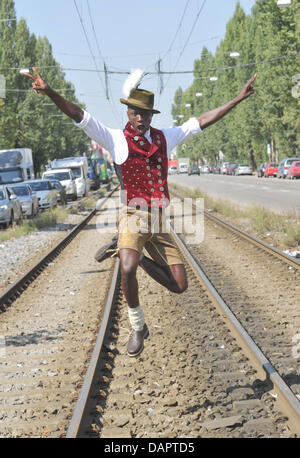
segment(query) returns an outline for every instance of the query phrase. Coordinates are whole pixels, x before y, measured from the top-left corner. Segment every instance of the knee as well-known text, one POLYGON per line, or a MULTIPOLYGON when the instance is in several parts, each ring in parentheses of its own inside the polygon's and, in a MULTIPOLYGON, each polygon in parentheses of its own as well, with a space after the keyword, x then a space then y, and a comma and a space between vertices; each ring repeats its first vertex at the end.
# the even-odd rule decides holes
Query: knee
POLYGON ((170 290, 176 294, 183 294, 188 288, 188 284, 187 282, 183 282, 182 284, 175 283, 170 290))
POLYGON ((136 276, 137 266, 134 264, 130 262, 124 262, 123 264, 122 262, 121 269, 122 277, 126 279, 128 279, 132 278, 136 276))

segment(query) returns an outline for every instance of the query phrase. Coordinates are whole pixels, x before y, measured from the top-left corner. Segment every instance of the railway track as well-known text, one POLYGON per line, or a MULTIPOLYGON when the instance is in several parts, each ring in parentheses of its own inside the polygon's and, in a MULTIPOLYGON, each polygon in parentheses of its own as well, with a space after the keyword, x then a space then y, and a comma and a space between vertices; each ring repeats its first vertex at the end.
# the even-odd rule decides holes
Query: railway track
MULTIPOLYGON (((22 293, 41 273, 47 265, 52 262, 88 223, 95 215, 97 211, 101 210, 101 208, 105 203, 106 199, 104 199, 97 209, 92 210, 81 222, 60 241, 44 256, 23 275, 0 295, 0 310, 5 311, 22 293)), ((107 199, 111 197, 118 187, 118 186, 108 193, 107 199)))
MULTIPOLYGON (((120 291, 111 293, 108 307, 113 309, 112 322, 106 337, 108 341, 104 349, 91 386, 91 375, 87 376, 67 437, 89 437, 93 436, 105 438, 160 437, 300 437, 300 415, 299 400, 286 381, 270 362, 268 358, 241 324, 209 280, 193 256, 178 236, 172 231, 186 264, 190 282, 189 292, 185 294, 184 321, 176 316, 178 303, 183 304, 165 291, 166 298, 170 306, 169 313, 152 305, 148 313, 152 318, 159 316, 158 324, 152 324, 151 335, 158 343, 152 342, 150 349, 146 348, 136 364, 126 356, 126 343, 129 332, 126 314, 126 305, 120 291), (161 317, 162 310, 169 316, 166 324, 161 317), (89 403, 82 401, 89 396, 89 403), (114 306, 113 297, 117 298, 114 306), (162 328, 166 333, 164 339, 162 328)), ((115 270, 116 288, 119 288, 118 274, 115 270)), ((141 284, 145 284, 145 275, 141 274, 141 284)), ((153 290, 152 283, 146 294, 153 290)), ((115 292, 115 285, 110 286, 115 292)), ((147 301, 145 293, 142 298, 147 301)))
MULTIPOLYGON (((74 352, 83 352, 83 361, 67 379, 56 378, 60 387, 49 384, 46 391, 51 408, 47 409, 41 400, 45 393, 28 408, 35 415, 27 430, 19 423, 20 411, 17 407, 25 392, 16 397, 17 376, 10 358, 8 374, 13 378, 14 387, 6 392, 1 373, 2 399, 2 420, 9 425, 4 432, 4 436, 73 437, 129 438, 143 438, 249 437, 299 437, 299 403, 295 387, 271 359, 267 345, 257 345, 256 334, 246 326, 251 320, 232 310, 232 300, 234 296, 232 271, 229 296, 224 297, 228 286, 221 274, 221 265, 214 266, 210 246, 192 247, 192 256, 174 233, 186 265, 189 281, 189 290, 180 297, 168 292, 154 282, 143 272, 139 270, 140 295, 151 335, 140 358, 132 359, 126 356, 126 347, 130 331, 127 316, 127 306, 120 290, 119 262, 104 261, 112 266, 105 279, 109 288, 105 295, 105 306, 93 326, 88 343, 85 335, 80 336, 77 329, 73 327, 72 339, 75 344, 74 352), (198 264, 212 264, 209 280, 198 264), (219 279, 218 292, 214 287, 215 279, 219 279), (52 407, 56 395, 57 412, 52 407), (72 402, 67 401, 71 388, 72 402), (16 404, 8 403, 12 397, 16 404), (9 410, 16 416, 9 417, 9 410), (18 427, 14 428, 13 417, 18 427), (99 335, 95 339, 96 328, 99 335), (49 413, 52 408, 53 419, 49 413), (88 349, 92 341, 94 346, 88 349)), ((68 372, 75 363, 70 356, 68 364, 60 362, 62 372, 68 372)), ((208 234, 214 245, 222 230, 212 223, 217 235, 208 234)), ((43 365, 40 353, 32 365, 37 370, 43 365)), ((285 358, 285 347, 280 346, 281 364, 285 358)), ((289 279, 295 275, 296 269, 286 269, 289 279)), ((91 312, 90 308, 82 317, 82 323, 91 312)), ((288 358, 288 364, 297 363, 297 359, 288 358)), ((283 261, 279 261, 281 273, 283 261)), ((48 331, 47 339, 53 337, 48 331)))
MULTIPOLYGON (((108 242, 109 236, 99 235, 97 228, 97 215, 105 203, 104 198, 97 206, 97 211, 91 212, 83 222, 47 256, 39 264, 38 271, 28 272, 29 284, 24 284, 24 275, 4 297, 0 325, 0 419, 0 437, 59 437, 65 434, 80 387, 93 346, 99 323, 101 323, 106 291, 110 281, 110 267, 99 269, 99 265, 93 260, 93 254, 97 246, 108 242)), ((112 194, 112 199, 118 198, 112 194)))

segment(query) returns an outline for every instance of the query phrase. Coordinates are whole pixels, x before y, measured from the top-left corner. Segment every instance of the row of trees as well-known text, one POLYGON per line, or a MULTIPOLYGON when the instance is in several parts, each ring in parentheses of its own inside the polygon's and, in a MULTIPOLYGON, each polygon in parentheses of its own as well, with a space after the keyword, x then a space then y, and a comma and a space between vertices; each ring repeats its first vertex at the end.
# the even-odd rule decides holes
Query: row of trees
POLYGON ((81 154, 87 150, 89 142, 87 137, 77 128, 72 124, 66 116, 58 116, 60 113, 53 104, 49 104, 49 100, 42 96, 37 96, 30 88, 30 80, 19 73, 20 69, 34 66, 42 68, 41 73, 47 82, 74 103, 80 104, 75 96, 74 87, 65 79, 65 75, 59 68, 58 62, 54 59, 49 41, 44 37, 38 37, 30 33, 25 20, 17 21, 13 0, 0 0, 0 74, 4 76, 6 85, 6 91, 5 98, 0 99, 0 150, 21 147, 32 148, 36 173, 51 159, 81 154))
POLYGON ((180 87, 176 92, 172 109, 172 115, 179 125, 191 116, 198 116, 202 113, 221 105, 235 97, 243 85, 257 72, 257 79, 254 84, 257 93, 240 104, 228 115, 216 124, 208 128, 205 133, 192 139, 186 148, 178 151, 178 155, 188 155, 194 160, 212 163, 219 162, 221 150, 227 161, 248 162, 255 168, 258 163, 268 160, 280 160, 282 157, 300 155, 300 75, 299 56, 295 55, 300 49, 300 3, 294 0, 289 8, 278 8, 276 0, 261 0, 256 2, 250 15, 246 15, 238 2, 233 18, 226 25, 226 35, 217 48, 214 55, 204 46, 200 58, 194 62, 194 79, 192 85, 184 92, 180 87), (236 67, 230 69, 207 72, 205 70, 226 67, 236 67), (233 52, 238 52, 240 56, 237 60, 229 56, 233 52), (240 64, 261 62, 254 66, 243 66, 240 64), (209 79, 213 76, 219 77, 214 83, 209 79), (276 60, 272 59, 280 56, 292 56, 276 60))

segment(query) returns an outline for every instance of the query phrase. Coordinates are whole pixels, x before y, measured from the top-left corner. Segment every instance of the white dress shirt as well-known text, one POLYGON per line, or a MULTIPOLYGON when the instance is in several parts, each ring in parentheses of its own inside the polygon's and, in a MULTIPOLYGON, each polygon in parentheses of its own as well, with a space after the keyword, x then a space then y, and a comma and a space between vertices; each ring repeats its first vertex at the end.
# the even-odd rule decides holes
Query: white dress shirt
MULTIPOLYGON (((114 162, 119 165, 125 162, 129 154, 127 141, 123 132, 121 129, 114 129, 107 127, 88 113, 85 110, 83 120, 79 123, 73 123, 78 127, 82 129, 90 138, 99 144, 110 153, 114 162)), ((196 118, 191 118, 181 126, 164 129, 160 129, 163 133, 166 139, 168 159, 171 151, 178 145, 191 138, 202 131, 198 121, 196 118)), ((144 135, 151 144, 152 140, 150 136, 150 128, 144 135)))

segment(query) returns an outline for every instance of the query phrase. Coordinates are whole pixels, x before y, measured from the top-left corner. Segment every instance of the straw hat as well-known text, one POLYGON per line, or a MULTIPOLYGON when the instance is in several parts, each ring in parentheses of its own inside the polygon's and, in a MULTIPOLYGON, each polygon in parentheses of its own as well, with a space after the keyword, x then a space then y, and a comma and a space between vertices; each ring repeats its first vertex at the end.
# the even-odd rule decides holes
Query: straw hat
POLYGON ((123 86, 123 94, 125 98, 121 98, 120 102, 128 106, 136 107, 142 109, 152 112, 154 115, 161 112, 153 108, 154 104, 154 93, 143 89, 137 89, 144 75, 144 69, 135 69, 137 70, 132 70, 131 74, 127 78, 123 86))
POLYGON ((154 104, 154 93, 146 90, 138 89, 132 89, 128 98, 129 99, 120 98, 120 102, 126 105, 135 107, 143 109, 152 112, 153 114, 157 114, 161 112, 153 108, 154 104))

